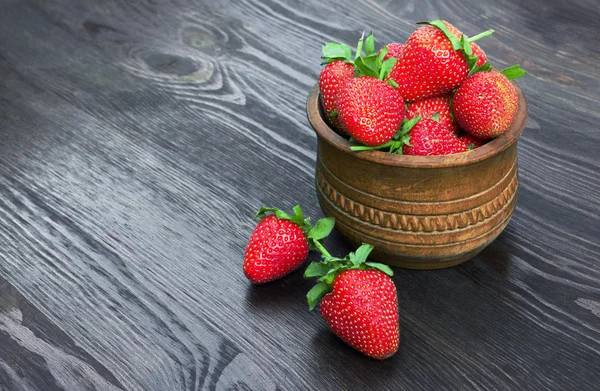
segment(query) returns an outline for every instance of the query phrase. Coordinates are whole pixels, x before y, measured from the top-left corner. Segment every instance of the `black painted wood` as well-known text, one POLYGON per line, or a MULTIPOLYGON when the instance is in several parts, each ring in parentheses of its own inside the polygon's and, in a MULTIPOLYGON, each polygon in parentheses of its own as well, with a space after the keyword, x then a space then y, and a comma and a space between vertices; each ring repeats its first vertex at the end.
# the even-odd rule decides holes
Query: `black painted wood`
MULTIPOLYGON (((594 390, 600 382, 600 70, 600 10, 595 0, 557 1, 476 0, 395 2, 246 0, 83 0, 77 1, 1 0, 0 5, 0 390, 302 390, 311 389, 470 390, 594 390), (476 259, 454 268, 436 271, 396 270, 402 338, 399 354, 383 362, 372 361, 350 349, 330 333, 317 312, 308 312, 303 297, 311 285, 298 273, 263 287, 250 287, 241 270, 243 252, 253 225, 251 217, 260 204, 289 208, 299 202, 314 219, 321 216, 314 190, 315 137, 305 118, 304 102, 319 73, 320 46, 327 40, 354 42, 362 29, 373 30, 379 43, 405 40, 417 21, 440 16, 469 34, 493 27, 497 34, 481 43, 491 61, 499 66, 521 63, 530 73, 520 83, 530 103, 530 122, 518 145, 521 185, 517 209, 506 231, 476 259)), ((342 256, 352 248, 336 233, 326 242, 331 251, 342 256)))

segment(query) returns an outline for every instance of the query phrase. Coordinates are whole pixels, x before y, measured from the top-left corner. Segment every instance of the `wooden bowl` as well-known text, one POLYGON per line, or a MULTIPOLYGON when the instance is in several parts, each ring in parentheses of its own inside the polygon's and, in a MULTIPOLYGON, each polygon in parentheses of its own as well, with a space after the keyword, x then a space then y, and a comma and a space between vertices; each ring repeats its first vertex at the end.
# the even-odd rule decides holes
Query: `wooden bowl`
POLYGON ((405 268, 431 269, 449 267, 473 258, 497 237, 509 222, 516 204, 518 184, 517 159, 517 141, 525 126, 528 118, 527 104, 520 88, 514 84, 519 100, 519 107, 512 124, 504 134, 480 147, 468 152, 443 156, 405 156, 376 151, 352 152, 349 141, 336 133, 326 122, 320 99, 318 85, 314 87, 307 101, 307 113, 310 124, 317 133, 318 144, 316 168, 316 185, 318 198, 325 215, 335 217, 337 229, 356 245, 364 242, 375 245, 372 257, 381 262, 405 268))

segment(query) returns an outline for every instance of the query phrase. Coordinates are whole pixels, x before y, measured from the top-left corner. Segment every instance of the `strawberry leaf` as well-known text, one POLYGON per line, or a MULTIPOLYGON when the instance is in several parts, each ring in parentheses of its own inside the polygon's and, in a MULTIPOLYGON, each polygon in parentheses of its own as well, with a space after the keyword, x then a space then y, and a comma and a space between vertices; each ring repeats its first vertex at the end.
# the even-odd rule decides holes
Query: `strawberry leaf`
POLYGON ((366 261, 374 246, 370 244, 363 243, 354 253, 350 253, 350 258, 353 264, 353 265, 357 266, 366 261))
POLYGON ((423 118, 419 115, 417 115, 417 116, 409 120, 406 118, 404 118, 401 128, 400 136, 401 135, 405 135, 409 133, 412 128, 423 118))
POLYGON ((393 272, 391 268, 387 265, 381 263, 367 262, 366 265, 370 268, 376 269, 390 276, 393 276, 393 272))
POLYGON ((388 84, 395 88, 398 88, 398 84, 393 79, 389 79, 388 81, 387 79, 387 84, 388 84))
POLYGON ((319 302, 322 297, 331 290, 331 285, 323 282, 318 282, 307 294, 307 300, 310 310, 313 310, 319 302))
POLYGON ((393 145, 393 141, 389 141, 389 142, 376 146, 355 145, 349 148, 353 151, 363 151, 378 150, 387 148, 393 145))
POLYGON ((378 58, 381 63, 385 62, 384 61, 384 59, 387 54, 389 50, 387 46, 385 46, 380 50, 378 58))
POLYGON ((466 148, 469 150, 473 150, 475 147, 476 146, 472 143, 466 148))
POLYGON ((431 117, 431 119, 437 122, 439 122, 440 118, 440 114, 441 113, 438 112, 434 113, 431 117))
POLYGON ((254 217, 254 220, 258 221, 257 222, 261 220, 265 217, 267 212, 271 212, 275 213, 279 210, 277 208, 273 208, 261 207, 254 217))
POLYGON ((366 55, 368 56, 375 53, 375 50, 374 37, 372 33, 368 33, 370 34, 366 37, 364 44, 364 50, 366 55))
POLYGON ((517 64, 502 70, 503 71, 499 71, 510 80, 512 80, 525 76, 527 72, 521 68, 519 64, 517 64))
POLYGON ((328 264, 324 262, 312 262, 307 268, 304 273, 304 278, 321 277, 327 274, 331 268, 332 267, 328 264))
POLYGON ((308 240, 309 239, 319 240, 323 239, 329 235, 333 229, 335 224, 335 219, 331 217, 319 219, 316 223, 313 228, 311 228, 307 235, 308 240))
POLYGON ((436 19, 438 20, 426 21, 419 22, 416 24, 423 24, 430 25, 436 27, 443 32, 446 37, 448 38, 452 45, 454 51, 461 50, 462 46, 458 38, 452 33, 448 29, 445 24, 442 20, 436 19))
POLYGON ((407 134, 402 137, 402 144, 409 146, 413 146, 412 145, 410 142, 410 135, 407 134))
POLYGON ((372 60, 365 57, 358 57, 355 61, 356 70, 359 76, 369 76, 373 77, 378 78, 379 75, 376 64, 373 64, 372 60))
POLYGON ((385 80, 398 60, 397 58, 392 57, 382 62, 378 78, 381 80, 385 80))
POLYGON ((466 34, 463 34, 460 39, 461 49, 466 53, 464 54, 472 55, 472 49, 470 43, 466 34))
POLYGON ((481 72, 489 72, 492 70, 492 66, 487 62, 478 67, 476 64, 476 62, 474 67, 470 68, 468 75, 469 76, 473 75, 474 73, 481 72))
POLYGON ((337 60, 343 60, 352 61, 352 52, 351 48, 347 45, 334 42, 328 42, 323 46, 322 51, 322 58, 326 60, 330 60, 329 62, 337 60))
POLYGON ((281 217, 277 214, 282 211, 279 211, 275 213, 278 218, 284 218, 291 221, 293 223, 298 225, 304 229, 307 222, 304 218, 302 210, 300 206, 298 205, 297 205, 293 207, 293 209, 294 214, 290 217, 283 217, 283 213, 281 217))
POLYGON ((363 32, 361 37, 358 42, 356 49, 354 61, 356 61, 362 54, 364 42, 364 32, 363 32))

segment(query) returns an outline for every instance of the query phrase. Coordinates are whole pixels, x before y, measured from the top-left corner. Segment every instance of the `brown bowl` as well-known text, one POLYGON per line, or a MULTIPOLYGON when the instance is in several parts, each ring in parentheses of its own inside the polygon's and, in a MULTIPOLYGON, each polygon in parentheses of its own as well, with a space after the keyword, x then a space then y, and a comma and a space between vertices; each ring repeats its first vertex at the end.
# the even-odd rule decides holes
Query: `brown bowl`
POLYGON ((401 267, 427 269, 450 267, 473 258, 497 237, 509 222, 516 204, 518 184, 517 161, 517 141, 525 126, 528 118, 527 103, 520 88, 514 83, 520 105, 511 126, 504 134, 480 147, 468 152, 443 156, 405 156, 376 151, 352 152, 349 141, 339 135, 326 123, 320 100, 318 85, 314 87, 307 101, 307 113, 310 124, 317 133, 318 144, 316 168, 316 183, 318 199, 325 214, 336 218, 336 228, 354 244, 369 243, 376 247, 371 256, 381 262, 401 267))

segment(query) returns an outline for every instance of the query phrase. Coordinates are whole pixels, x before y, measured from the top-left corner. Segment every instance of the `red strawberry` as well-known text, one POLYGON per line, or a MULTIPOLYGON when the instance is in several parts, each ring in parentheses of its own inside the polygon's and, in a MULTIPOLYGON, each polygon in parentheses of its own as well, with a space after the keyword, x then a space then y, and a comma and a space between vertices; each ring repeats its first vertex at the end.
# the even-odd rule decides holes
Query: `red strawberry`
POLYGON ((458 137, 459 139, 468 149, 472 149, 477 148, 487 143, 488 140, 481 139, 476 137, 469 134, 463 134, 459 136, 458 137))
POLYGON ((477 56, 477 60, 476 65, 479 67, 483 66, 487 61, 487 57, 481 48, 475 43, 471 43, 472 53, 472 55, 477 56))
POLYGON ((434 120, 425 118, 418 121, 414 127, 410 131, 410 145, 403 145, 403 153, 407 155, 418 155, 422 156, 445 155, 466 152, 468 149, 455 135, 442 125, 434 120))
POLYGON ((318 221, 314 228, 310 226, 309 220, 304 218, 300 206, 295 206, 293 216, 274 208, 261 208, 255 217, 260 219, 250 238, 245 252, 243 268, 245 274, 250 281, 256 284, 265 283, 282 277, 299 267, 307 257, 309 250, 309 239, 319 240, 327 236, 333 227, 333 219, 325 218, 318 221), (276 214, 267 216, 266 212, 273 212, 276 214))
POLYGON ((452 97, 449 93, 448 95, 426 98, 416 101, 410 103, 407 108, 407 113, 406 117, 410 119, 420 115, 422 118, 431 118, 435 113, 439 113, 439 117, 438 122, 453 133, 458 134, 459 129, 452 117, 450 103, 452 97))
POLYGON ((373 246, 364 243, 355 253, 351 253, 344 259, 333 258, 324 250, 324 261, 311 264, 306 270, 305 277, 320 277, 319 282, 307 295, 310 308, 314 308, 320 298, 324 295, 320 305, 320 313, 333 332, 349 345, 370 357, 377 359, 385 359, 396 353, 400 339, 398 305, 395 285, 390 277, 393 273, 387 265, 365 262, 373 246))
POLYGON ((474 136, 485 139, 497 137, 508 128, 518 108, 518 100, 515 90, 507 77, 499 72, 478 72, 467 78, 461 85, 455 93, 452 104, 452 111, 457 122, 466 132, 474 136))
POLYGON ((471 42, 484 36, 491 34, 491 30, 476 36, 464 42, 461 41, 462 33, 449 23, 438 20, 427 22, 431 25, 419 28, 411 34, 405 45, 402 56, 390 73, 389 77, 397 83, 399 90, 404 98, 409 101, 440 95, 448 93, 458 86, 467 76, 471 68, 476 66, 477 61, 474 57, 470 58, 465 54, 465 50, 472 51, 471 42))
POLYGON ((320 312, 332 331, 348 344, 368 356, 378 359, 384 359, 389 357, 397 351, 399 344, 399 326, 396 290, 394 283, 389 276, 378 270, 347 270, 338 275, 333 283, 333 290, 324 297, 320 305, 320 312))
POLYGON ((354 138, 365 145, 378 145, 383 144, 390 140, 399 128, 405 115, 405 109, 402 96, 396 89, 379 79, 369 76, 363 76, 349 80, 344 85, 338 95, 337 109, 340 123, 345 130, 354 138))
POLYGON ((386 54, 383 58, 384 61, 390 58, 401 58, 403 50, 405 45, 401 43, 391 43, 384 46, 388 50, 386 54))
POLYGON ((319 86, 325 110, 332 126, 338 130, 340 130, 337 113, 335 108, 339 92, 344 83, 348 80, 354 78, 354 65, 341 60, 336 60, 326 65, 320 73, 319 82, 319 86))

